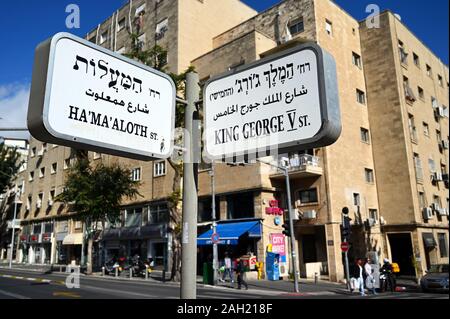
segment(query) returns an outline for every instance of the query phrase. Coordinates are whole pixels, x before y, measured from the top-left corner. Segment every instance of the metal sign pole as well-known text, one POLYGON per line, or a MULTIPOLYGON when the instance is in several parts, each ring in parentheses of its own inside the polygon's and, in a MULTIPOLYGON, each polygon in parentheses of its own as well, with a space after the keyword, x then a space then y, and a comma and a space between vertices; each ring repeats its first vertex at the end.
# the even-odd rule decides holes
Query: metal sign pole
POLYGON ((185 147, 187 151, 184 155, 183 192, 182 239, 182 256, 181 279, 181 299, 196 299, 197 249, 197 219, 198 197, 196 181, 196 175, 194 161, 194 148, 195 143, 194 138, 197 134, 193 134, 197 128, 194 128, 193 117, 196 110, 195 105, 199 98, 199 77, 197 73, 191 72, 187 74, 186 87, 186 96, 187 104, 185 112, 185 126, 186 132, 189 136, 185 138, 185 147))
POLYGON ((293 212, 291 202, 290 181, 289 176, 289 172, 287 167, 284 168, 284 173, 286 178, 287 196, 289 215, 289 226, 291 230, 291 255, 293 271, 294 279, 294 289, 297 294, 299 291, 299 286, 297 268, 297 264, 295 248, 295 236, 293 224, 293 212))
POLYGON ((9 263, 9 267, 10 269, 12 268, 12 264, 14 249, 15 230, 16 219, 17 209, 17 184, 15 188, 14 203, 14 214, 12 224, 12 231, 11 246, 9 263))
MULTIPOLYGON (((216 163, 212 162, 211 173, 211 178, 212 200, 212 220, 213 234, 217 233, 216 211, 215 192, 215 164, 216 163)), ((214 241, 213 244, 213 284, 217 286, 218 274, 218 245, 216 241, 214 241)))

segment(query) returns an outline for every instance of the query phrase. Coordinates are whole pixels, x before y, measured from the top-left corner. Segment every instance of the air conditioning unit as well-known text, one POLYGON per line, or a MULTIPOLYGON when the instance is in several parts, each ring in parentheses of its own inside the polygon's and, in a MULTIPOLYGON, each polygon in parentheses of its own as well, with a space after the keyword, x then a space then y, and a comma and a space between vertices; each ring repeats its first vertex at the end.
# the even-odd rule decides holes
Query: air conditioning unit
POLYGON ((443 149, 444 149, 448 150, 449 148, 449 141, 445 140, 442 140, 442 145, 443 149))
POLYGON ((382 225, 386 225, 387 222, 386 221, 384 218, 384 217, 381 216, 380 219, 380 224, 382 225))
POLYGON ((432 203, 431 207, 432 209, 432 211, 437 212, 439 212, 440 208, 441 208, 439 204, 437 203, 432 203))
POLYGON ((433 210, 431 208, 427 207, 423 208, 423 218, 424 220, 428 220, 432 218, 433 216, 433 210))
POLYGON ((42 207, 42 202, 40 201, 39 200, 36 204, 36 208, 39 209, 42 207))
POLYGON ((294 212, 293 216, 293 220, 299 220, 300 218, 300 211, 298 209, 294 209, 293 212, 294 212))
POLYGON ((54 203, 53 200, 48 200, 48 206, 51 207, 52 207, 54 203))
POLYGON ((303 214, 303 218, 306 219, 316 219, 317 217, 317 212, 314 210, 310 211, 305 211, 303 214))
POLYGON ((440 210, 439 208, 438 214, 441 216, 448 216, 448 209, 442 208, 440 210))
POLYGON ((37 155, 40 157, 42 157, 44 154, 44 149, 40 149, 42 150, 38 151, 37 155))
POLYGON ((31 207, 30 206, 28 203, 26 206, 26 211, 29 211, 31 207))
POLYGON ((435 116, 438 118, 444 118, 445 116, 445 111, 443 107, 439 107, 435 108, 435 116))
POLYGON ((297 207, 301 206, 301 200, 296 200, 295 203, 295 207, 297 207))
POLYGON ((438 172, 435 172, 433 175, 433 181, 440 182, 438 181, 443 181, 443 177, 442 173, 438 172))

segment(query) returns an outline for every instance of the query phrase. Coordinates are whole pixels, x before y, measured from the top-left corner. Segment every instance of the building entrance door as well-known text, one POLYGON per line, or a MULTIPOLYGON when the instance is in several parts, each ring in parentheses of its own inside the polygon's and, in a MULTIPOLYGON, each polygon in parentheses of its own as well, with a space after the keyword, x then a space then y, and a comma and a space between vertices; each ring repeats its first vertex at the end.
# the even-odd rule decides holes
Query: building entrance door
POLYGON ((392 258, 391 262, 398 263, 400 268, 399 276, 416 276, 414 267, 412 263, 413 257, 413 251, 411 237, 411 233, 400 233, 396 234, 388 234, 388 236, 391 252, 392 258))

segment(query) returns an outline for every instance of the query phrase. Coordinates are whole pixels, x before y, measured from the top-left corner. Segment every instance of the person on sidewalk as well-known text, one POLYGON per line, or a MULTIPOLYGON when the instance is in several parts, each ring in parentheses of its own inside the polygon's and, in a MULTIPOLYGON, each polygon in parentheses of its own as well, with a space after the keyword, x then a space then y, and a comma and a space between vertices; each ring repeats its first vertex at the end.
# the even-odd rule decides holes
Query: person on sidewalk
POLYGON ((236 260, 236 273, 237 277, 238 289, 241 289, 242 285, 244 285, 245 289, 248 290, 248 285, 244 279, 245 270, 244 267, 243 263, 239 257, 236 260))
POLYGON ((231 283, 234 283, 233 275, 232 262, 231 258, 230 258, 228 253, 225 253, 224 264, 224 269, 223 276, 222 280, 225 281, 225 279, 226 281, 227 273, 230 278, 231 283))
POLYGON ((382 281, 382 291, 387 293, 388 289, 392 294, 395 290, 395 283, 393 275, 393 270, 392 265, 389 260, 389 259, 385 258, 383 262, 384 262, 383 266, 382 266, 380 271, 382 275, 384 278, 382 281))
POLYGON ((360 258, 356 260, 356 262, 352 276, 352 277, 356 279, 355 288, 355 290, 358 289, 360 293, 361 296, 366 296, 365 292, 364 281, 364 277, 365 273, 364 271, 362 259, 360 259, 360 258))
POLYGON ((371 259, 369 258, 367 258, 365 263, 364 268, 366 276, 365 285, 368 290, 371 290, 374 295, 377 295, 375 285, 375 279, 373 275, 373 270, 371 264, 371 259))

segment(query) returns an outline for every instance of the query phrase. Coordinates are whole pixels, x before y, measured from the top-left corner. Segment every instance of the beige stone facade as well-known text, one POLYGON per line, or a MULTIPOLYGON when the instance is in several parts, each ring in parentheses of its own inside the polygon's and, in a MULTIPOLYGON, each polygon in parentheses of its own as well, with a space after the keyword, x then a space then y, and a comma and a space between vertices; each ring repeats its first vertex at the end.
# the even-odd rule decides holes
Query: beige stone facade
POLYGON ((390 12, 384 12, 380 17, 380 27, 369 29, 365 22, 361 22, 361 34, 363 46, 363 58, 366 74, 368 93, 370 123, 372 128, 373 149, 381 214, 386 220, 382 228, 387 257, 408 265, 408 258, 413 267, 405 266, 409 276, 420 276, 433 264, 448 263, 448 138, 449 134, 448 109, 449 102, 448 69, 407 27, 390 12), (428 243, 424 236, 433 236, 435 244, 428 243), (431 215, 426 217, 428 208, 431 215), (439 204, 432 208, 433 203, 439 204))
MULTIPOLYGON (((439 245, 426 254, 422 232, 433 233, 437 243, 439 234, 445 234, 448 248, 448 216, 435 216, 424 222, 418 192, 424 192, 427 207, 439 196, 442 208, 448 208, 448 187, 442 182, 432 184, 428 164, 429 156, 433 157, 436 170, 448 173, 448 149, 444 148, 442 140, 448 141, 448 118, 443 117, 436 121, 431 103, 431 96, 435 97, 439 105, 448 105, 448 69, 400 22, 389 13, 381 15, 381 28, 369 30, 330 0, 287 0, 258 14, 238 1, 163 0, 155 7, 155 1, 134 1, 118 10, 113 16, 87 35, 88 39, 121 53, 130 46, 126 29, 116 30, 115 26, 125 18, 125 28, 131 24, 135 28, 135 11, 146 3, 141 34, 146 34, 146 46, 159 44, 168 49, 168 71, 180 73, 192 63, 202 81, 300 43, 316 42, 336 59, 343 131, 339 140, 330 147, 279 155, 289 157, 292 166, 290 175, 293 206, 297 209, 299 219, 295 221, 295 241, 301 276, 310 278, 317 272, 332 281, 340 281, 345 277, 341 249, 341 208, 348 207, 353 221, 350 258, 363 257, 373 250, 380 259, 388 257, 409 269, 408 261, 394 252, 399 243, 408 235, 420 268, 414 275, 421 276, 427 265, 426 258, 432 263, 448 262, 448 257, 441 257, 439 245), (406 102, 403 83, 405 75, 415 94, 419 85, 425 92, 423 101, 418 95, 414 103, 406 102), (399 38, 410 54, 408 66, 402 65, 398 57, 398 42, 399 38), (419 141, 411 141, 407 114, 414 115, 419 141), (413 153, 422 158, 423 178, 417 182, 413 153), (421 58, 420 69, 413 64, 413 53, 421 58), (429 136, 423 135, 422 122, 428 123, 429 136), (167 30, 155 35, 155 30, 161 30, 167 17, 167 30), (432 78, 426 76, 426 64, 432 68, 432 78), (442 77, 443 87, 439 85, 438 74, 442 77), (438 129, 441 135, 440 141, 436 135, 438 129), (391 236, 399 233, 407 235, 391 236)), ((270 234, 281 234, 284 219, 265 213, 273 199, 278 199, 281 208, 287 208, 285 179, 281 173, 262 163, 243 166, 216 165, 216 192, 218 216, 222 222, 262 221, 262 238, 245 238, 239 247, 220 247, 221 257, 228 248, 235 254, 254 253, 262 263, 271 244, 270 234)), ((66 209, 55 202, 50 208, 47 201, 53 189, 57 195, 64 185, 64 168, 71 156, 70 148, 48 145, 41 156, 42 143, 32 138, 28 168, 25 174, 26 183, 21 215, 25 225, 55 220, 49 262, 57 262, 57 248, 59 221, 63 221, 61 234, 81 233, 80 226, 71 220, 66 209), (36 206, 40 193, 43 197, 41 209, 36 206), (45 168, 44 178, 39 176, 41 168, 45 168), (33 182, 28 180, 30 172, 34 172, 33 182), (56 173, 52 173, 53 163, 57 163, 56 173)), ((156 214, 172 191, 173 171, 167 162, 142 162, 98 154, 90 154, 94 161, 109 163, 117 161, 139 174, 142 198, 125 203, 124 209, 150 215, 156 208, 156 214)), ((199 170, 199 235, 210 228, 211 196, 210 176, 207 170, 199 170)), ((207 259, 211 247, 199 247, 199 265, 207 259)), ((288 256, 281 275, 287 276, 291 264, 288 256)), ((159 250, 166 239, 154 241, 154 250, 159 250)), ((275 164, 279 158, 265 158, 275 164)))

